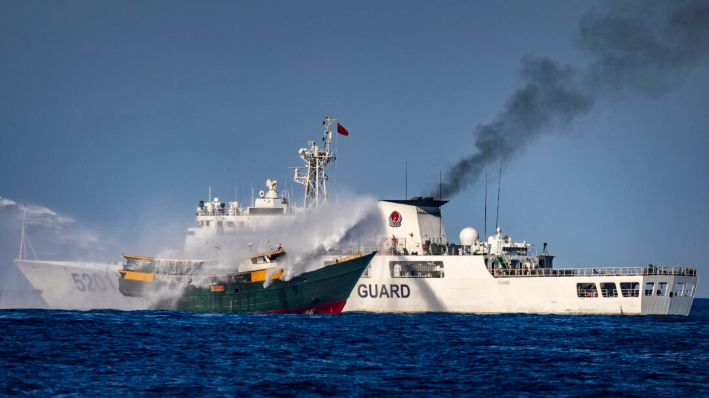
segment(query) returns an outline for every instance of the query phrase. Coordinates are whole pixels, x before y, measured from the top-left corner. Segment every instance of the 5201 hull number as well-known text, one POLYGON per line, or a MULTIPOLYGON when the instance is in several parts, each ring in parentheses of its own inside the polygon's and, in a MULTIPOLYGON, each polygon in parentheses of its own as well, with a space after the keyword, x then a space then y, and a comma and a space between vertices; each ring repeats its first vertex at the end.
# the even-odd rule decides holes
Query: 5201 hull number
POLYGON ((102 275, 95 273, 90 274, 86 273, 71 273, 72 276, 77 289, 80 292, 103 292, 110 288, 114 291, 117 290, 110 277, 106 274, 102 275))

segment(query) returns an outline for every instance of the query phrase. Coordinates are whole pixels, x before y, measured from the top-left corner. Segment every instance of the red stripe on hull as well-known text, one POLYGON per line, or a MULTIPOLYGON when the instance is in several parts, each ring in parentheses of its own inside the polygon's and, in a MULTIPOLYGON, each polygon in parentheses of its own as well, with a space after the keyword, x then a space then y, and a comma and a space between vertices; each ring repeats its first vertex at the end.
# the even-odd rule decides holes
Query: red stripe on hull
POLYGON ((337 314, 341 313, 346 303, 346 299, 341 301, 338 301, 324 304, 320 304, 312 306, 297 308, 280 310, 266 311, 261 311, 258 313, 269 313, 292 314, 337 314))

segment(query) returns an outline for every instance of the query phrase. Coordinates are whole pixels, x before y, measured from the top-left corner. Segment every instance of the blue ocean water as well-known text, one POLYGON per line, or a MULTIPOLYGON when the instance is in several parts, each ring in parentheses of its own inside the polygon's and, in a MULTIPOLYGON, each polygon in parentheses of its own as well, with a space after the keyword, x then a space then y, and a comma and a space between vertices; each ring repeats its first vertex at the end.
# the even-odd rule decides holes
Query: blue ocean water
POLYGON ((204 314, 158 311, 98 311, 0 310, 0 394, 8 396, 361 396, 460 396, 464 395, 549 396, 708 396, 709 388, 709 299, 696 299, 689 317, 596 316, 429 314, 383 314, 349 313, 334 316, 312 315, 204 314))

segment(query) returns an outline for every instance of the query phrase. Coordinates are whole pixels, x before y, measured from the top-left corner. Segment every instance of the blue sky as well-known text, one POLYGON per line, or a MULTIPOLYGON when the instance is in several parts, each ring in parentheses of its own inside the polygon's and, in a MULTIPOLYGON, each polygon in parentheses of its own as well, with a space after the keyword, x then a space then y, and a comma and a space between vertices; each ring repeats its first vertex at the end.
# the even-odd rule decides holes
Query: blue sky
MULTIPOLYGON (((366 2, 67 2, 5 1, 0 6, 0 190, 2 233, 0 268, 12 280, 12 263, 19 245, 18 204, 26 203, 39 217, 27 231, 41 259, 93 258, 119 262, 122 252, 143 254, 157 246, 180 246, 198 201, 207 199, 208 186, 222 201, 232 200, 237 184, 246 200, 251 183, 258 192, 268 178, 292 185, 292 166, 301 166, 296 150, 321 137, 323 117, 335 116, 351 133, 338 139, 337 192, 401 200, 405 195, 405 165, 408 161, 408 197, 426 195, 457 160, 475 153, 475 127, 495 121, 514 92, 525 84, 520 74, 522 57, 545 57, 575 67, 581 77, 594 61, 594 55, 579 45, 579 20, 590 10, 605 11, 609 3, 552 1, 366 2)), ((668 72, 670 87, 657 93, 640 90, 608 90, 596 96, 593 108, 566 124, 549 127, 513 153, 504 154, 499 220, 505 234, 539 245, 547 241, 559 267, 674 265, 697 267, 702 275, 709 272, 702 253, 709 235, 708 188, 709 113, 706 108, 709 77, 704 40, 693 52, 697 59, 677 73, 668 72)), ((484 183, 475 183, 449 199, 442 212, 450 238, 469 225, 483 232, 484 183)), ((489 174, 488 235, 494 228, 498 165, 486 167, 489 174)), ((709 296, 709 289, 700 284, 699 295, 709 296)), ((631 3, 630 11, 650 6, 631 3)))

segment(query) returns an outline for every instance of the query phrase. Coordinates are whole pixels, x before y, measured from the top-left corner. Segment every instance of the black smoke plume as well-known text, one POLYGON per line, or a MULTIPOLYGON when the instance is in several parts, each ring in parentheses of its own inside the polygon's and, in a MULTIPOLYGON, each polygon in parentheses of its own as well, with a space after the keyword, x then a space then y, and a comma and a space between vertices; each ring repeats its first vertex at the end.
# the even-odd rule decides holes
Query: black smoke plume
MULTIPOLYGON (((445 198, 455 195, 476 182, 487 165, 518 154, 542 135, 566 126, 577 118, 590 112, 595 102, 610 92, 623 92, 631 95, 640 94, 658 97, 680 85, 687 73, 705 59, 709 49, 709 1, 674 1, 613 4, 606 12, 590 11, 580 19, 578 46, 591 54, 593 60, 582 75, 569 65, 563 66, 553 60, 526 56, 522 58, 521 77, 524 85, 512 94, 501 113, 491 123, 478 125, 474 130, 475 144, 478 152, 462 159, 446 171, 440 194, 445 198)), ((430 196, 437 196, 440 190, 438 186, 430 190, 430 196)))
MULTIPOLYGON (((446 177, 440 188, 443 197, 450 197, 470 185, 475 183, 486 166, 502 157, 506 159, 516 154, 541 135, 558 126, 563 126, 571 122, 574 118, 591 110, 593 105, 592 98, 574 86, 575 70, 569 66, 561 66, 551 60, 526 57, 522 59, 522 69, 521 74, 526 84, 515 92, 507 102, 504 109, 491 124, 478 125, 475 130, 475 142, 478 152, 461 160, 446 172, 446 177)), ((437 196, 439 190, 435 189, 435 194, 430 196, 437 196)))

